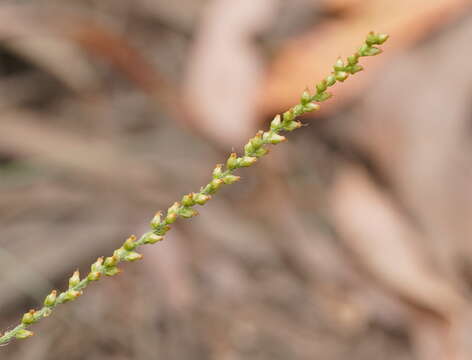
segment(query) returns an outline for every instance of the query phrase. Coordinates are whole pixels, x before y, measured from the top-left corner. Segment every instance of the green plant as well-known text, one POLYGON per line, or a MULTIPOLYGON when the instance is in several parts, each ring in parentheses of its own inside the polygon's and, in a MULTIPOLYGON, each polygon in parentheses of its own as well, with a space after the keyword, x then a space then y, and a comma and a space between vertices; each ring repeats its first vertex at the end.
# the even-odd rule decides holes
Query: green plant
POLYGON ((151 231, 145 233, 138 239, 134 236, 129 237, 120 248, 114 251, 113 255, 105 258, 100 257, 91 266, 90 272, 81 279, 79 271, 75 271, 69 280, 68 289, 60 293, 54 290, 45 298, 43 307, 38 310, 31 310, 24 314, 20 324, 0 337, 0 344, 4 344, 14 339, 23 339, 32 336, 33 332, 27 329, 31 325, 50 315, 56 306, 77 299, 91 282, 99 280, 101 276, 114 276, 120 272, 117 266, 120 262, 141 260, 142 255, 135 251, 140 246, 146 244, 153 244, 162 240, 172 224, 180 217, 189 219, 199 213, 194 209, 195 205, 204 205, 223 185, 235 183, 240 177, 233 174, 239 168, 252 166, 261 157, 267 154, 267 144, 277 144, 286 140, 280 133, 285 131, 289 132, 303 126, 296 118, 306 113, 319 109, 319 105, 314 102, 324 102, 332 96, 327 89, 339 81, 343 82, 350 76, 364 69, 359 64, 359 57, 378 55, 382 52, 376 45, 382 45, 389 37, 385 34, 378 34, 370 32, 361 47, 344 61, 340 58, 335 62, 332 73, 316 85, 314 95, 307 90, 303 92, 299 103, 272 120, 268 131, 259 131, 244 147, 244 154, 239 157, 235 152, 231 154, 224 165, 220 164, 216 166, 213 172, 211 181, 197 192, 183 196, 180 202, 176 202, 169 208, 165 214, 158 212, 151 221, 151 231))

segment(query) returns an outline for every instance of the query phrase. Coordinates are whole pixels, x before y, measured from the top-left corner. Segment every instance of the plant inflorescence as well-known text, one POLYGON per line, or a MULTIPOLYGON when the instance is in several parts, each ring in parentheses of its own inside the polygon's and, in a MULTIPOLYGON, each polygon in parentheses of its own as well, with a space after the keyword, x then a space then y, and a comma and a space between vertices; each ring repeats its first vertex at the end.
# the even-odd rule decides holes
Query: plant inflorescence
POLYGON ((260 158, 268 153, 267 145, 280 143, 286 140, 285 136, 281 135, 282 132, 290 132, 302 126, 301 122, 296 119, 303 114, 318 110, 320 106, 316 103, 326 101, 332 95, 326 90, 337 82, 343 82, 351 75, 363 70, 359 62, 359 58, 367 56, 373 56, 383 52, 375 45, 381 45, 388 39, 388 35, 370 32, 367 36, 363 45, 352 55, 345 60, 339 57, 334 65, 331 74, 316 84, 313 94, 307 90, 301 95, 300 102, 282 114, 274 117, 270 124, 270 128, 266 131, 259 131, 244 147, 244 152, 240 157, 235 153, 230 154, 225 164, 218 164, 213 171, 211 181, 197 192, 191 193, 183 196, 180 202, 175 202, 165 213, 159 212, 155 215, 150 224, 151 230, 142 235, 139 239, 134 236, 129 237, 111 256, 98 258, 91 266, 90 272, 82 278, 77 270, 69 279, 68 289, 60 293, 55 290, 45 297, 43 307, 38 310, 31 310, 23 315, 21 322, 15 327, 0 336, 0 345, 5 344, 14 339, 26 339, 34 334, 28 327, 51 314, 56 306, 77 299, 88 285, 104 276, 114 276, 120 272, 118 266, 120 262, 129 262, 142 259, 142 255, 136 251, 138 247, 147 244, 153 244, 162 240, 173 223, 179 218, 190 218, 198 215, 195 205, 204 205, 224 185, 232 184, 241 178, 233 173, 240 168, 252 166, 260 158))

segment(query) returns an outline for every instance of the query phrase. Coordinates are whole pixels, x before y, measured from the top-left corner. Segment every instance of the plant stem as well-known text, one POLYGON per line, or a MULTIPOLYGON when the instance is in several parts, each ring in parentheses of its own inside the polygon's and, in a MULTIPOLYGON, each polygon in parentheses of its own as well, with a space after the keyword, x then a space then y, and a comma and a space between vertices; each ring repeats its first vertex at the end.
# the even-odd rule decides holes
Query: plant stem
POLYGON ((199 213, 194 209, 195 205, 203 205, 224 185, 237 182, 241 178, 233 174, 239 168, 252 166, 258 159, 268 153, 267 145, 275 145, 287 139, 279 133, 292 131, 302 126, 302 123, 296 120, 299 116, 319 109, 319 105, 314 102, 324 102, 332 96, 326 90, 337 82, 344 82, 347 78, 363 69, 358 63, 360 57, 377 55, 382 51, 373 45, 382 45, 389 37, 385 34, 377 34, 370 32, 363 45, 352 55, 347 58, 345 63, 340 57, 336 62, 330 75, 315 85, 315 91, 312 95, 307 89, 302 95, 299 103, 280 115, 275 116, 268 131, 259 131, 244 147, 244 154, 239 157, 236 153, 232 153, 227 160, 225 165, 218 164, 212 174, 212 180, 197 192, 186 195, 178 202, 169 207, 165 214, 158 212, 151 221, 151 231, 146 232, 138 239, 134 236, 129 237, 120 248, 114 251, 113 255, 106 258, 100 257, 91 265, 91 269, 87 276, 81 279, 79 271, 75 271, 69 280, 69 285, 68 289, 58 294, 55 289, 44 299, 44 306, 38 310, 31 310, 23 315, 22 321, 14 328, 4 333, 0 338, 0 345, 5 344, 14 339, 23 339, 32 336, 33 332, 27 329, 30 325, 50 315, 55 307, 60 304, 74 300, 79 297, 90 283, 98 280, 103 276, 114 276, 120 272, 117 266, 120 262, 140 260, 143 256, 135 251, 139 246, 146 244, 153 244, 162 240, 172 224, 180 217, 189 219, 199 213))

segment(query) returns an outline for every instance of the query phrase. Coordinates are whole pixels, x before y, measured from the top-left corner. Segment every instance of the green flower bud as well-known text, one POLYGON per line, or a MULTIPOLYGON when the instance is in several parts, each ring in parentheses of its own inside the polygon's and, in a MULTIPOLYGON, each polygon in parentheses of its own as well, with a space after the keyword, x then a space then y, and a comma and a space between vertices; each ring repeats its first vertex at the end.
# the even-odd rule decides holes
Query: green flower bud
POLYGON ((232 184, 240 180, 240 176, 236 176, 231 174, 224 176, 223 180, 225 184, 232 184))
POLYGON ((15 335, 16 339, 25 339, 30 337, 34 335, 35 334, 31 331, 25 329, 21 329, 17 331, 15 335))
POLYGON ((263 133, 262 131, 259 131, 254 138, 251 139, 250 142, 254 149, 255 150, 259 149, 263 144, 264 144, 262 139, 263 133))
POLYGON ((35 322, 36 322, 35 315, 34 317, 35 311, 36 310, 30 310, 29 312, 24 314, 22 319, 22 323, 26 325, 29 325, 35 322))
POLYGON ((218 178, 222 175, 223 171, 222 170, 223 165, 222 164, 218 164, 213 171, 212 176, 213 174, 213 178, 217 179, 218 178))
POLYGON ((80 283, 80 274, 78 270, 77 269, 69 279, 69 288, 73 288, 74 287, 80 283))
POLYGON ((326 79, 327 86, 329 87, 333 86, 336 82, 336 80, 335 76, 331 74, 332 75, 327 76, 326 79))
POLYGON ((352 74, 354 74, 358 72, 363 70, 363 67, 362 66, 357 64, 358 65, 354 65, 349 68, 349 72, 352 74))
POLYGON ((113 276, 119 273, 121 271, 115 266, 107 268, 104 270, 104 274, 107 276, 113 276))
POLYGON ((315 101, 322 102, 327 100, 332 97, 332 94, 328 92, 323 92, 325 93, 316 94, 315 97, 315 101))
POLYGON ((302 123, 298 121, 291 121, 291 122, 287 124, 284 128, 287 131, 292 131, 301 127, 302 125, 302 123))
POLYGON ((152 219, 150 224, 153 229, 154 229, 160 226, 161 224, 161 218, 162 212, 160 211, 158 211, 155 215, 153 219, 152 219))
POLYGON ((226 165, 229 170, 233 170, 238 167, 238 158, 236 153, 231 153, 227 161, 226 165))
POLYGON ((210 184, 212 191, 213 192, 214 192, 220 188, 223 184, 223 180, 219 179, 213 179, 210 183, 210 184))
POLYGON ((310 102, 311 100, 311 96, 309 92, 305 90, 302 94, 300 100, 301 104, 304 105, 310 102))
POLYGON ((44 305, 49 307, 50 306, 54 306, 57 298, 57 292, 58 291, 54 290, 47 296, 46 297, 44 301, 44 305))
POLYGON ((333 67, 335 71, 336 72, 343 71, 345 66, 343 61, 342 58, 338 58, 334 66, 333 67))
POLYGON ((295 116, 292 109, 289 110, 283 113, 283 121, 286 122, 292 121, 295 117, 295 116))
POLYGON ((153 244, 159 241, 162 241, 164 237, 160 235, 158 235, 152 232, 149 232, 144 235, 144 239, 143 243, 146 244, 153 244))
POLYGON ((321 93, 325 91, 327 89, 328 85, 327 81, 326 80, 322 80, 320 83, 316 84, 317 93, 321 93))
POLYGON ((125 250, 130 251, 135 249, 137 245, 135 242, 136 240, 136 236, 134 235, 132 235, 124 242, 123 247, 125 250))
POLYGON ((281 124, 281 117, 280 115, 276 115, 273 120, 272 120, 270 125, 270 129, 274 131, 274 130, 276 131, 280 128, 281 124))
POLYGON ((193 198, 193 193, 191 193, 184 196, 183 196, 182 200, 182 204, 185 206, 192 206, 196 203, 195 202, 193 198))
MULTIPOLYGON (((306 112, 310 112, 315 111, 320 109, 320 105, 316 104, 312 102, 305 105, 304 110, 306 112)), ((328 93, 322 93, 325 94, 330 94, 328 93)))
POLYGON ((347 58, 348 62, 348 63, 350 66, 355 65, 358 63, 358 58, 357 54, 353 54, 355 55, 352 55, 347 58))
POLYGON ((243 158, 242 156, 240 163, 240 167, 248 167, 254 164, 257 160, 257 158, 252 156, 244 156, 243 158))
POLYGON ((82 295, 82 291, 78 291, 70 289, 66 293, 65 291, 64 298, 64 302, 72 301, 76 299, 80 296, 82 295))
POLYGON ((204 205, 207 201, 211 199, 211 196, 203 194, 195 194, 194 198, 195 202, 199 205, 204 205))
MULTIPOLYGON (((279 143, 287 140, 286 137, 280 135, 275 133, 271 134, 269 141, 271 144, 277 144, 279 143)), ((313 103, 310 103, 305 106, 307 106, 313 103)))
POLYGON ((165 221, 167 224, 171 224, 175 222, 177 220, 178 216, 178 214, 176 213, 171 213, 166 216, 165 221))
POLYGON ((177 219, 180 206, 181 205, 177 202, 176 202, 170 207, 169 207, 165 221, 167 224, 171 224, 175 222, 177 219))
POLYGON ((50 308, 46 308, 42 310, 43 315, 41 316, 45 317, 49 317, 52 313, 52 310, 50 308))
MULTIPOLYGON (((255 149, 252 143, 250 142, 248 142, 244 147, 244 151, 245 155, 250 155, 254 153, 255 149)), ((240 166, 240 163, 239 164, 240 166)))
POLYGON ((156 234, 164 236, 162 235, 164 235, 172 228, 168 225, 165 225, 164 227, 157 232, 156 233, 156 234))
POLYGON ((95 281, 99 280, 100 276, 101 276, 101 272, 95 271, 94 272, 90 272, 87 276, 87 279, 90 281, 95 281))
POLYGON ((359 48, 358 53, 360 56, 368 56, 364 54, 366 53, 365 52, 371 47, 367 44, 364 44, 359 48))
POLYGON ((174 204, 170 207, 169 207, 167 212, 169 213, 167 214, 172 213, 177 213, 179 209, 180 205, 179 202, 174 202, 174 204))
POLYGON ((336 72, 335 76, 337 80, 342 82, 346 80, 347 79, 349 74, 348 73, 343 71, 338 71, 340 72, 336 72))
POLYGON ((264 144, 266 144, 270 143, 270 139, 271 135, 272 134, 277 132, 267 131, 262 133, 262 140, 264 144))
POLYGON ((117 265, 119 261, 119 259, 116 255, 112 255, 114 256, 108 257, 104 260, 104 266, 107 267, 112 267, 117 265))
POLYGON ((269 152, 269 150, 264 148, 261 148, 259 149, 254 153, 256 157, 261 157, 265 155, 269 152))
POLYGON ((304 109, 303 105, 299 104, 298 103, 295 107, 294 105, 293 112, 295 116, 299 116, 299 115, 303 114, 303 107, 304 109))
POLYGON ((382 45, 389 37, 389 35, 388 34, 384 34, 380 33, 376 35, 377 37, 377 45, 382 45))
POLYGON ((388 38, 389 36, 386 34, 377 34, 373 32, 370 32, 367 36, 365 41, 367 45, 371 46, 374 45, 380 45, 384 43, 388 38))
POLYGON ((364 51, 364 56, 374 56, 379 54, 383 52, 382 51, 380 48, 375 47, 371 47, 364 51))
POLYGON ((96 262, 91 265, 91 272, 101 272, 103 261, 103 257, 99 257, 96 261, 96 262))
POLYGON ((366 38, 365 43, 369 46, 370 46, 374 45, 378 43, 378 39, 377 35, 373 32, 369 32, 369 33, 366 38))
POLYGON ((143 257, 143 255, 133 251, 129 253, 129 254, 124 257, 124 260, 130 262, 138 260, 141 260, 143 257))
MULTIPOLYGON (((121 259, 128 253, 126 252, 129 252, 122 247, 120 248, 115 250, 113 254, 113 256, 118 257, 116 258, 121 259)), ((101 267, 95 267, 91 269, 94 271, 101 271, 101 267)))
POLYGON ((187 207, 182 207, 179 212, 179 215, 183 217, 184 218, 190 218, 198 215, 198 213, 195 209, 187 207))

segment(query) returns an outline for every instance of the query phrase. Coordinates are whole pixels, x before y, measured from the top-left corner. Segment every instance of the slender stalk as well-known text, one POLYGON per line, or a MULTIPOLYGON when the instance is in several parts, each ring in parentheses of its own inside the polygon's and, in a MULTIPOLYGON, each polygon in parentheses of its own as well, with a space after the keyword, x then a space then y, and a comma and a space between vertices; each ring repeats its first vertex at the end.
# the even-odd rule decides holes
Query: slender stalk
POLYGON ((270 128, 266 131, 259 131, 244 147, 244 153, 241 157, 234 153, 230 154, 225 165, 219 163, 213 171, 211 181, 196 192, 185 195, 180 202, 175 202, 165 213, 159 212, 155 215, 150 224, 151 230, 145 233, 138 239, 133 235, 127 239, 121 247, 114 251, 112 255, 106 258, 100 257, 91 266, 91 270, 82 280, 77 269, 70 278, 68 289, 60 293, 54 290, 45 298, 43 307, 38 310, 31 310, 24 314, 20 324, 3 334, 0 338, 0 345, 5 344, 14 339, 23 339, 32 336, 33 332, 27 329, 32 324, 50 315, 56 306, 74 300, 79 297, 90 283, 98 280, 103 276, 114 276, 120 272, 117 266, 120 262, 140 260, 143 256, 134 250, 145 244, 153 244, 162 240, 172 224, 179 218, 190 218, 199 214, 194 208, 197 205, 203 205, 224 185, 232 184, 241 178, 233 173, 240 168, 252 166, 260 158, 268 153, 267 145, 279 144, 287 139, 279 133, 293 131, 303 125, 296 118, 306 113, 318 110, 320 106, 315 102, 323 102, 330 98, 331 94, 326 90, 337 82, 344 82, 347 78, 364 69, 358 63, 360 57, 373 56, 381 53, 380 49, 374 45, 382 45, 389 37, 385 34, 377 34, 370 32, 361 47, 344 61, 340 57, 336 62, 330 75, 315 85, 315 90, 313 94, 306 90, 300 98, 300 102, 282 114, 274 117, 270 124, 270 128))

